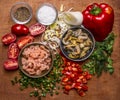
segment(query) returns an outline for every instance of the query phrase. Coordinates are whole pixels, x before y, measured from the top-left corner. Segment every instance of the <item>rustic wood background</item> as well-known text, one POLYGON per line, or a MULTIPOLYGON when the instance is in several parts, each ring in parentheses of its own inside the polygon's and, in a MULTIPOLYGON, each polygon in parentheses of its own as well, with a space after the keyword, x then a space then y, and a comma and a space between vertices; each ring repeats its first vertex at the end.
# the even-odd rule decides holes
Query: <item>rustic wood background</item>
MULTIPOLYGON (((37 9, 42 3, 47 2, 51 3, 56 6, 59 11, 59 9, 61 4, 63 4, 64 5, 66 10, 67 10, 72 7, 76 10, 81 11, 85 9, 88 4, 95 2, 100 3, 100 2, 104 2, 109 4, 114 8, 115 16, 113 31, 116 35, 117 36, 115 40, 114 49, 113 54, 112 52, 112 57, 114 61, 114 63, 113 65, 115 69, 115 71, 113 75, 109 75, 108 73, 103 73, 101 77, 99 78, 93 77, 91 81, 88 82, 89 89, 86 96, 84 97, 80 97, 75 91, 71 91, 69 95, 65 95, 61 91, 59 95, 56 95, 52 97, 48 95, 46 98, 42 98, 42 100, 120 100, 120 1, 118 0, 18 0, 20 1, 24 1, 29 3, 33 9, 33 17, 31 21, 27 26, 29 26, 35 23, 36 22, 35 15, 37 9)), ((29 97, 29 93, 31 89, 27 89, 21 92, 18 85, 12 86, 10 80, 14 78, 17 74, 18 76, 18 71, 14 71, 10 72, 4 70, 3 67, 3 63, 7 58, 7 51, 8 47, 5 46, 0 42, 0 85, 0 100, 37 100, 37 97, 36 99, 33 97, 29 97)), ((0 40, 5 33, 9 33, 11 26, 15 23, 11 20, 10 15, 10 10, 12 6, 17 0, 0 0, 0 40)))

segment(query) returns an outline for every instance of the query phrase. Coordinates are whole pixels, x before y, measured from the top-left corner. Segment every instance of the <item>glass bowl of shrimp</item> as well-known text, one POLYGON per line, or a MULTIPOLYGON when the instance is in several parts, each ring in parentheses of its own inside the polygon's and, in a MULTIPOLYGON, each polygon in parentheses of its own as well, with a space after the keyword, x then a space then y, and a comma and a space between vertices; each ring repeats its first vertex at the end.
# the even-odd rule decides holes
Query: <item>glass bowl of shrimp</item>
POLYGON ((94 51, 95 45, 95 41, 94 37, 90 31, 88 30, 83 26, 76 26, 74 27, 73 27, 67 30, 63 35, 60 42, 60 48, 64 56, 68 59, 74 61, 83 61, 87 59, 92 53, 94 51))
POLYGON ((53 58, 51 50, 45 45, 39 42, 32 42, 34 43, 30 43, 23 47, 19 54, 18 61, 20 70, 26 75, 29 77, 36 78, 42 77, 48 74, 51 70, 53 66, 53 58))

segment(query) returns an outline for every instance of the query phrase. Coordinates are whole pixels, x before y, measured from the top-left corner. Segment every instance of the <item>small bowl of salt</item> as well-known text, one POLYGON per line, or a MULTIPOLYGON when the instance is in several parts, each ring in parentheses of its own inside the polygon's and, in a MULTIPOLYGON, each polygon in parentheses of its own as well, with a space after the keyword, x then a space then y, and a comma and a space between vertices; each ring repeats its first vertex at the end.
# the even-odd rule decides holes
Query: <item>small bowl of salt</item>
POLYGON ((36 19, 37 17, 38 22, 44 25, 49 25, 53 24, 56 20, 58 16, 58 14, 57 10, 52 4, 48 3, 45 3, 41 5, 38 9, 36 15, 36 19))

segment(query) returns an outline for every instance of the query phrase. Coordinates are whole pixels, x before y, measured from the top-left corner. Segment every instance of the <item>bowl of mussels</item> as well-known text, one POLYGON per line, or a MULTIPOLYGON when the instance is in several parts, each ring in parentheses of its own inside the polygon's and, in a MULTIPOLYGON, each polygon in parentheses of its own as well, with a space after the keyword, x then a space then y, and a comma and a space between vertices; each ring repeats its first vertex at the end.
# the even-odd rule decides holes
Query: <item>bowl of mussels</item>
POLYGON ((63 35, 60 42, 60 48, 64 56, 70 60, 75 61, 83 61, 87 59, 92 53, 94 51, 95 45, 95 41, 94 37, 91 32, 82 26, 80 27, 73 27, 67 30, 63 35))

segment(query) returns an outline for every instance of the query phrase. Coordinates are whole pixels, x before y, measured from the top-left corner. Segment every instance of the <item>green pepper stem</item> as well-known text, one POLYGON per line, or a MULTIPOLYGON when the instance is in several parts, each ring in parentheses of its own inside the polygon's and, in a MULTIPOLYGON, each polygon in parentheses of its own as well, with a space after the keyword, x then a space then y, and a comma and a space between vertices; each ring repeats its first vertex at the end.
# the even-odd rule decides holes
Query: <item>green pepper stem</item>
POLYGON ((95 5, 93 5, 93 7, 90 12, 92 15, 97 15, 101 13, 102 12, 101 8, 95 5))

